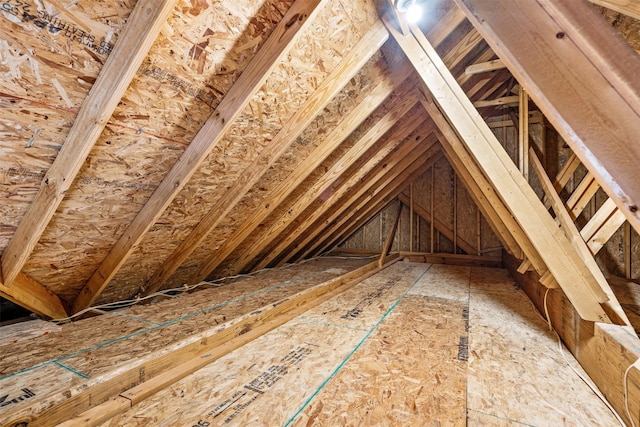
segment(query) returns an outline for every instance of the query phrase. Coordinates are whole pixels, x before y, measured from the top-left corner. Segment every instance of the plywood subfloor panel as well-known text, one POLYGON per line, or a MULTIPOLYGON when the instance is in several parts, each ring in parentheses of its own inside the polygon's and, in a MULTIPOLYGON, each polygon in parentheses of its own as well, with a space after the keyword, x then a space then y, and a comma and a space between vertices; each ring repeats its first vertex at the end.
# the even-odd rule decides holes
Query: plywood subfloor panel
POLYGON ((466 356, 460 354, 460 336, 466 336, 465 321, 461 316, 466 304, 416 296, 407 296, 376 330, 295 421, 294 426, 317 425, 328 426, 349 425, 466 426, 466 356))
MULTIPOLYGON (((83 384, 95 377, 128 364, 136 363, 153 352, 174 344, 187 337, 224 324, 235 319, 308 288, 346 273, 371 261, 364 259, 339 259, 323 258, 285 268, 267 271, 259 274, 238 279, 234 283, 216 288, 204 290, 148 305, 138 306, 65 325, 58 332, 0 346, 0 389, 11 396, 21 393, 22 388, 28 388, 39 398, 60 389, 83 384)), ((0 424, 2 424, 2 414, 27 405, 32 401, 23 400, 11 406, 0 407, 0 424)))
POLYGON ((105 424, 110 426, 129 425, 284 425, 376 325, 385 314, 428 268, 425 264, 397 263, 344 293, 306 313, 302 316, 261 337, 162 391, 129 411, 105 424), (350 319, 342 317, 347 308, 360 307, 357 327, 352 324, 350 319), (363 298, 373 303, 362 304, 363 298))
MULTIPOLYGON (((605 406, 571 369, 559 353, 557 341, 524 293, 516 287, 506 270, 478 268, 472 268, 469 308, 470 331, 469 336, 468 397, 469 425, 528 425, 532 426, 589 425, 616 426, 618 422, 605 406)), ((566 357, 574 367, 586 375, 571 355, 565 349, 566 357)))

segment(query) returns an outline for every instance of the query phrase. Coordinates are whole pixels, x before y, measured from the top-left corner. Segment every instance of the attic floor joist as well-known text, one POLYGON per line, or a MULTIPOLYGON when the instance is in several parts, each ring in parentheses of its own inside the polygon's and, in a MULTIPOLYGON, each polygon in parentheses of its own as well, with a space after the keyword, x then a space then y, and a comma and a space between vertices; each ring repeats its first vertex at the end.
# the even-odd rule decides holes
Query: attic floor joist
POLYGON ((216 145, 220 141, 255 93, 266 80, 275 67, 286 54, 326 0, 313 0, 303 2, 297 1, 291 7, 248 66, 246 71, 240 76, 176 163, 164 178, 153 194, 88 281, 73 303, 73 311, 77 312, 91 305, 131 254, 134 248, 158 219, 178 193, 186 184, 216 145))
POLYGON ((635 229, 640 231, 640 217, 638 213, 640 202, 640 191, 637 185, 637 166, 640 162, 640 146, 628 142, 634 140, 640 123, 640 85, 636 75, 640 65, 640 58, 620 35, 586 2, 576 2, 570 5, 546 0, 540 1, 503 2, 501 6, 490 0, 455 0, 460 6, 550 121, 618 206, 635 229), (607 97, 594 95, 595 93, 607 93, 607 97), (580 78, 576 78, 575 70, 580 70, 580 78))

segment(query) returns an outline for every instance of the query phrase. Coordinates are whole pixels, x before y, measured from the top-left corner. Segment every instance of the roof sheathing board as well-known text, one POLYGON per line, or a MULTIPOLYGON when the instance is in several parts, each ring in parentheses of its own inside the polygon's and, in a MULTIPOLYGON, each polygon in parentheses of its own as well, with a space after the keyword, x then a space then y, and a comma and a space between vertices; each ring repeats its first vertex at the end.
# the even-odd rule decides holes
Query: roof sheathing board
POLYGON ((61 11, 45 1, 46 10, 38 11, 35 1, 4 1, 0 10, 0 130, 0 198, 3 202, 0 206, 0 252, 2 252, 38 189, 46 171, 54 160, 77 114, 80 105, 98 74, 130 11, 132 1, 106 2, 90 0, 82 1, 61 11))
MULTIPOLYGON (((221 142, 212 152, 190 181, 179 194, 141 242, 107 288, 98 302, 126 298, 137 292, 139 288, 185 238, 202 218, 235 183, 268 142, 274 138, 283 126, 331 71, 369 29, 376 16, 372 7, 369 15, 348 16, 340 2, 331 1, 322 9, 298 42, 291 50, 286 61, 278 65, 221 142)), ((185 283, 185 278, 180 277, 179 284, 185 283)), ((363 4, 358 14, 367 9, 363 4)))
POLYGON ((246 47, 248 40, 264 39, 282 16, 283 2, 267 3, 246 1, 244 9, 210 2, 195 9, 179 4, 124 97, 76 180, 26 266, 25 271, 70 300, 95 269, 200 127, 212 110, 208 103, 215 106, 259 46, 246 47), (212 36, 224 37, 221 43, 214 39, 211 57, 219 60, 202 69, 192 62, 194 44, 189 39, 197 39, 206 32, 207 24, 214 28, 212 36), (235 69, 229 71, 231 62, 236 64, 235 69))

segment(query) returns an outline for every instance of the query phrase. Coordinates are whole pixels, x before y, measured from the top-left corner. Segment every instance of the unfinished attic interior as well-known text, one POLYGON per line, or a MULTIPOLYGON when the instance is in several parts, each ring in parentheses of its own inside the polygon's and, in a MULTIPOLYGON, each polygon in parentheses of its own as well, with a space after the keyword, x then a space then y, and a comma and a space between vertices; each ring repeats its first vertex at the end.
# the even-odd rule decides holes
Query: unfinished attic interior
POLYGON ((640 186, 636 175, 640 161, 640 5, 627 0, 126 0, 8 0, 1 3, 0 50, 0 425, 6 426, 423 425, 549 425, 640 426, 640 186))

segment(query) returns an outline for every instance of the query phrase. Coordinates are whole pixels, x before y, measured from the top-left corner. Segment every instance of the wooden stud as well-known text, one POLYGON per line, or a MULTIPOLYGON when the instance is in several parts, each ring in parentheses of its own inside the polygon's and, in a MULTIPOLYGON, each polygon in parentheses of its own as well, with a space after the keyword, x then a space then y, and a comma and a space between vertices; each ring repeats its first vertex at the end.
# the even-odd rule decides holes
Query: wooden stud
POLYGON ((136 4, 127 20, 127 24, 106 61, 99 75, 84 101, 59 153, 47 172, 35 197, 6 247, 1 260, 5 287, 11 287, 75 179, 85 161, 143 61, 169 15, 173 10, 176 0, 140 0, 136 4))
POLYGON ((517 79, 527 90, 528 94, 566 141, 637 231, 640 231, 640 188, 637 184, 637 166, 640 162, 640 146, 627 143, 635 137, 640 126, 640 81, 637 77, 637 71, 640 67, 640 58, 623 37, 587 2, 560 2, 549 0, 512 2, 503 0, 455 0, 475 26, 517 79), (580 79, 575 74, 575 69, 580 70, 580 79))
POLYGON ((594 255, 599 251, 624 223, 626 219, 624 215, 617 207, 611 199, 607 199, 597 212, 592 217, 580 232, 582 238, 586 241, 590 251, 594 255))
MULTIPOLYGON (((435 197, 434 193, 435 187, 435 166, 432 166, 431 171, 431 178, 430 201, 430 212, 434 212, 435 205, 434 201, 435 197)), ((430 221, 430 252, 434 254, 434 248, 435 232, 434 228, 435 224, 435 221, 430 221)))
POLYGON ((378 20, 371 28, 311 95, 307 100, 285 124, 275 137, 265 145, 261 152, 190 233, 175 249, 140 290, 144 296, 159 290, 162 285, 198 247, 235 207, 247 193, 291 145, 311 122, 342 89, 384 43, 389 35, 382 23, 378 20))
POLYGON ((168 173, 91 277, 80 292, 73 304, 73 311, 77 312, 91 305, 132 253, 134 248, 142 239, 193 175, 212 150, 221 140, 256 92, 263 84, 280 61, 289 51, 327 0, 297 1, 293 4, 240 76, 229 90, 218 106, 168 173))
POLYGON ((518 130, 518 138, 519 168, 528 183, 529 180, 529 140, 529 124, 528 120, 529 116, 528 100, 528 96, 524 88, 520 86, 519 91, 518 130))
POLYGON ((489 100, 485 100, 477 101, 473 103, 474 107, 479 108, 494 106, 518 105, 519 101, 519 96, 506 96, 500 98, 489 100))
POLYGON ((410 201, 409 205, 410 219, 409 245, 409 251, 413 253, 413 249, 414 223, 414 206, 413 187, 413 183, 411 183, 410 186, 410 201))
POLYGON ((488 127, 480 117, 469 100, 419 29, 412 27, 413 37, 403 36, 388 26, 389 31, 396 40, 416 69, 418 74, 447 116, 454 124, 458 134, 462 135, 464 143, 491 182, 493 189, 498 192, 514 217, 519 219, 519 223, 553 275, 584 319, 595 321, 611 321, 599 303, 607 301, 607 296, 561 231, 557 229, 556 225, 521 174, 515 173, 513 163, 488 127))
POLYGON ((378 266, 380 267, 384 264, 387 257, 391 248, 397 231, 399 220, 401 215, 402 207, 402 203, 398 202, 398 208, 395 220, 389 232, 382 250, 381 255, 378 261, 378 266))

